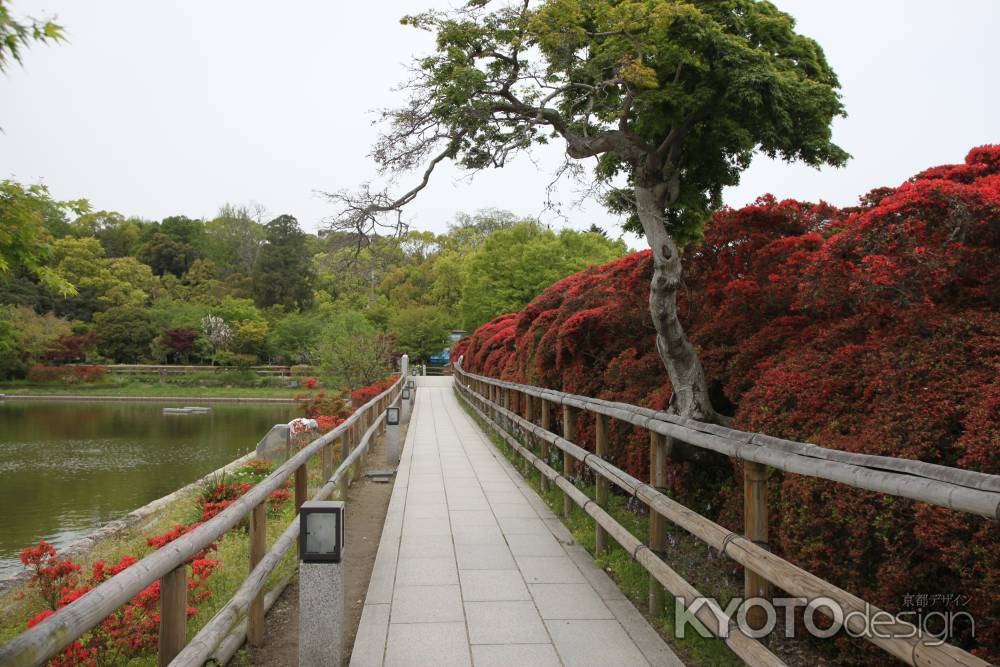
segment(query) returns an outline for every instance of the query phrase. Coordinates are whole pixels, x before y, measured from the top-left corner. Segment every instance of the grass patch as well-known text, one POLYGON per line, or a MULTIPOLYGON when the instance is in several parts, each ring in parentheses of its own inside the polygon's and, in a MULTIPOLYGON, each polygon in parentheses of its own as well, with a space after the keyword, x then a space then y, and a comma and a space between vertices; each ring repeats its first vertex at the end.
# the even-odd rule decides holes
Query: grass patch
MULTIPOLYGON (((725 667, 745 664, 719 638, 703 638, 689 628, 683 639, 675 638, 675 610, 674 597, 666 591, 664 610, 654 618, 647 613, 650 578, 649 573, 609 536, 607 553, 596 558, 595 523, 589 515, 574 503, 569 517, 563 516, 563 492, 550 484, 547 492, 541 492, 541 473, 533 466, 525 466, 525 460, 502 439, 468 404, 461 400, 460 404, 553 511, 557 514, 579 544, 584 547, 599 566, 614 579, 621 590, 680 655, 685 664, 725 667)), ((713 554, 710 548, 689 534, 668 524, 667 535, 670 554, 665 561, 704 595, 714 595, 724 606, 732 596, 740 594, 739 584, 726 570, 732 566, 713 554)), ((638 502, 643 511, 632 505, 638 501, 615 493, 613 486, 606 511, 640 541, 648 542, 649 521, 645 506, 638 502)), ((596 488, 592 482, 576 485, 591 498, 595 498, 596 488)), ((559 469, 559 465, 553 460, 548 464, 559 469)))

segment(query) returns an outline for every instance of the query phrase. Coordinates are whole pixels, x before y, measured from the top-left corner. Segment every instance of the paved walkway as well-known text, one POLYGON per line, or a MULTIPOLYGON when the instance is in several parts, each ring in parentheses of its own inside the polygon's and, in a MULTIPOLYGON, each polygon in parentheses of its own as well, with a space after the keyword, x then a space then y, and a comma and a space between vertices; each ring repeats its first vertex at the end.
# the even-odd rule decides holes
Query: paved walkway
POLYGON ((617 667, 682 664, 607 576, 594 566, 586 551, 574 543, 568 531, 461 408, 451 388, 451 378, 421 378, 415 406, 351 660, 352 667, 545 666, 617 667))

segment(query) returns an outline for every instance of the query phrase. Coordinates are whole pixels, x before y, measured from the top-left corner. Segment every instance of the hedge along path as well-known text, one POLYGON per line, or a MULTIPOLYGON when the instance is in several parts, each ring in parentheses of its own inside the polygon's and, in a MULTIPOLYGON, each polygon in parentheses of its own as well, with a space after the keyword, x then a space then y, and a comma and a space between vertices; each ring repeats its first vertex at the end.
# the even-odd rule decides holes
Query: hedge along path
MULTIPOLYGON (((197 528, 142 559, 0 647, 0 662, 4 667, 41 666, 67 646, 100 622, 153 582, 162 579, 161 588, 180 577, 167 576, 178 569, 182 569, 193 555, 213 542, 235 526, 246 516, 263 507, 272 492, 278 489, 284 481, 306 465, 312 456, 351 433, 359 441, 351 453, 357 460, 373 431, 380 427, 384 408, 398 398, 406 378, 402 373, 393 385, 358 409, 337 427, 311 442, 230 506, 197 528), (363 428, 365 437, 356 437, 363 428)), ((172 642, 183 642, 185 632, 161 626, 160 665, 167 665, 182 648, 175 643, 164 651, 164 635, 172 642)), ((261 597, 258 607, 263 610, 263 601, 259 588, 253 598, 261 597)), ((171 619, 171 614, 164 612, 161 601, 161 616, 171 619)), ((170 599, 165 589, 160 600, 170 599)), ((297 508, 305 498, 296 498, 297 508)), ((254 623, 251 617, 248 629, 252 630, 254 623)), ((297 531, 297 516, 293 523, 297 531)))
MULTIPOLYGON (((811 599, 826 597, 838 603, 847 618, 846 625, 857 634, 865 631, 865 615, 889 618, 893 621, 879 624, 886 637, 865 632, 865 638, 907 664, 924 667, 965 665, 986 666, 986 662, 954 646, 923 640, 917 628, 769 552, 766 548, 699 515, 580 446, 520 417, 482 394, 515 391, 571 407, 612 417, 688 443, 756 463, 775 461, 782 470, 841 481, 809 472, 815 469, 830 473, 826 466, 849 466, 841 461, 809 458, 790 450, 784 453, 768 446, 751 444, 751 434, 724 428, 724 432, 746 435, 742 444, 708 431, 700 431, 676 422, 656 419, 661 413, 625 404, 609 402, 487 378, 461 370, 461 359, 455 364, 456 386, 465 400, 478 402, 501 422, 512 423, 520 432, 555 447, 646 504, 655 512, 795 597, 811 599)), ((1000 482, 999 477, 913 462, 912 470, 925 470, 936 477, 917 477, 918 488, 944 486, 946 491, 937 488, 929 497, 952 500, 960 496, 982 512, 972 512, 995 519, 999 495, 986 489, 1000 482), (973 488, 942 480, 946 477, 978 486, 973 488), (991 503, 994 511, 985 514, 991 503), (973 496, 962 496, 961 489, 973 496)), ((650 573, 676 596, 690 602, 690 598, 675 591, 684 589, 656 564, 662 562, 649 547, 629 551, 650 573)), ((882 475, 887 488, 900 488, 907 477, 898 473, 863 469, 847 479, 871 482, 871 476, 882 475)), ((531 462, 570 496, 571 481, 536 458, 531 462)), ((597 522, 596 503, 580 493, 584 501, 579 503, 597 522)), ((509 443, 516 440, 493 420, 489 421, 509 443)), ((625 529, 615 522, 617 529, 602 525, 627 549, 617 533, 625 529)), ((957 509, 958 502, 942 505, 957 509)), ((710 630, 721 626, 705 624, 710 630)))
POLYGON ((508 391, 517 391, 556 404, 610 417, 720 454, 798 474, 826 479, 854 487, 924 502, 1000 521, 1000 476, 960 469, 907 459, 851 453, 700 422, 637 406, 591 398, 488 378, 461 370, 460 361, 455 366, 457 375, 508 391))

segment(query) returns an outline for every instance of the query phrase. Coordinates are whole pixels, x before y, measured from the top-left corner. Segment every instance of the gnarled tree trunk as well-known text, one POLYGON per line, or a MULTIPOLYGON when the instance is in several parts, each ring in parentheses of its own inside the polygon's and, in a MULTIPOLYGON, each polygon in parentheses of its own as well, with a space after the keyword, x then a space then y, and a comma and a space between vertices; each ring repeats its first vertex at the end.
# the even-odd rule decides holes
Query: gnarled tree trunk
POLYGON ((653 255, 653 274, 650 287, 649 306, 652 319, 657 335, 656 344, 659 355, 667 371, 673 390, 669 411, 677 415, 708 422, 717 422, 719 418, 711 404, 706 379, 697 353, 686 336, 678 316, 676 296, 681 282, 682 268, 680 254, 675 242, 665 228, 664 213, 669 197, 667 183, 641 184, 638 180, 635 189, 638 216, 653 255))

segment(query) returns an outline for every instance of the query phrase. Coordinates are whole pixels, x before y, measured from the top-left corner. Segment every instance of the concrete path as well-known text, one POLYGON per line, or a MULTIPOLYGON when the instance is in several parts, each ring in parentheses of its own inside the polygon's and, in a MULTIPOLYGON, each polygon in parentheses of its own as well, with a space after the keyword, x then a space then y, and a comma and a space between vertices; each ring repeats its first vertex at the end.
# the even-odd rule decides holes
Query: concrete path
POLYGON ((567 530, 461 408, 451 388, 451 378, 420 378, 414 411, 396 480, 351 661, 352 667, 545 666, 618 667, 654 665, 683 665, 607 576, 594 566, 586 550, 575 544, 567 530))

